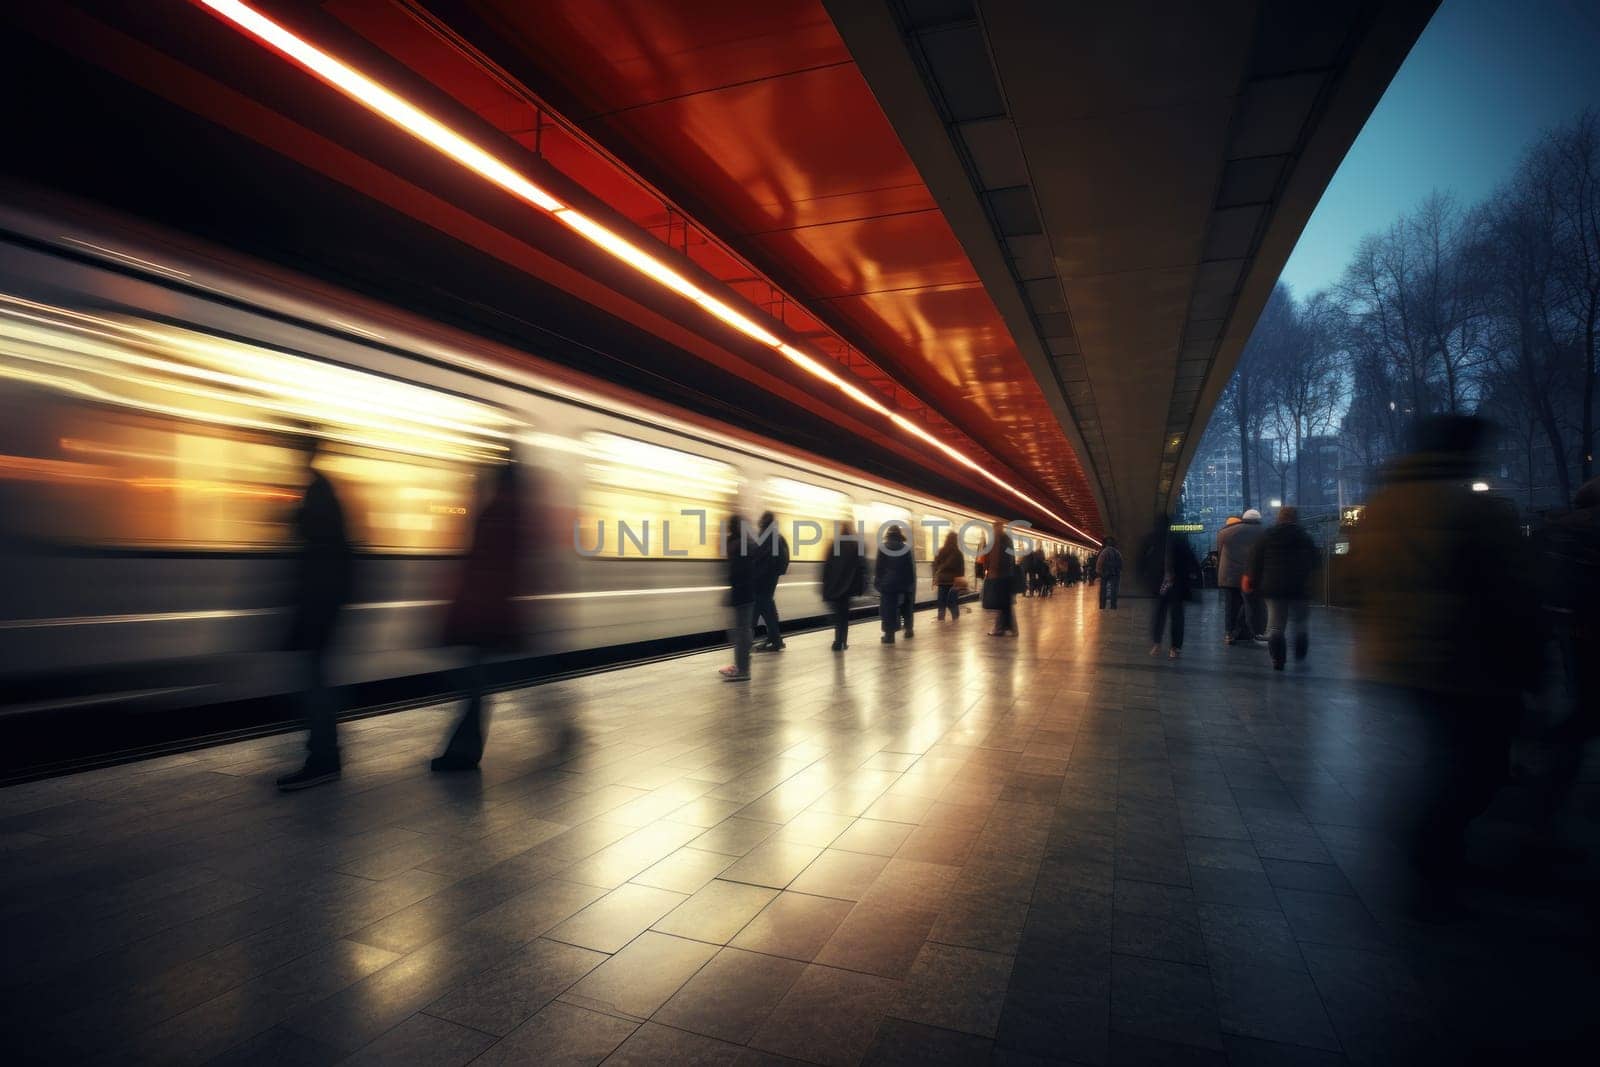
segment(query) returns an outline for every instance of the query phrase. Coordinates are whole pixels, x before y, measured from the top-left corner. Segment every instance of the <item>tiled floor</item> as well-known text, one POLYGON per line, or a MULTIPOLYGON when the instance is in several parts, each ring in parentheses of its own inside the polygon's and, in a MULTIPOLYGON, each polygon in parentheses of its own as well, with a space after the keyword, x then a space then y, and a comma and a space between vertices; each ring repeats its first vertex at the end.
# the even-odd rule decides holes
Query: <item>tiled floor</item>
POLYGON ((1373 822, 1388 788, 1410 767, 1406 736, 1348 680, 1348 623, 1318 611, 1312 660, 1275 676, 1261 650, 1221 646, 1211 603, 1192 616, 1189 654, 1178 663, 1146 656, 1144 601, 1104 615, 1076 590, 1020 604, 1021 640, 988 639, 981 612, 944 625, 921 615, 916 640, 882 648, 865 622, 845 655, 830 654, 827 634, 799 635, 783 655, 760 657, 748 686, 722 685, 707 654, 500 697, 482 775, 440 778, 425 769, 453 709, 436 707, 347 725, 345 778, 338 785, 284 797, 271 779, 298 756, 298 737, 258 740, 0 791, 7 1059, 177 1063, 722 1063, 993 1062, 1355 1064, 1453 1058, 1464 1043, 1575 1034, 1594 1004, 1591 915, 1564 895, 1482 890, 1468 919, 1430 928, 1398 918, 1389 903, 1396 859, 1373 822))

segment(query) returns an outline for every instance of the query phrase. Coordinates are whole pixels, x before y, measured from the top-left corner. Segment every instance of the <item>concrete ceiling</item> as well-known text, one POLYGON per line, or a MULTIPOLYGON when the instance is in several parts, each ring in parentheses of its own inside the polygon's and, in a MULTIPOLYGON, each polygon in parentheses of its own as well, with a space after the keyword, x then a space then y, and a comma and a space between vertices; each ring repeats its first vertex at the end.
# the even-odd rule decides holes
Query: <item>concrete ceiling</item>
POLYGON ((1004 0, 826 0, 835 25, 966 250, 1090 476, 1108 530, 1128 538, 1144 530, 1155 512, 1170 510, 1192 451, 1273 284, 1325 186, 1436 6, 1434 0, 1306 3, 1235 0, 1070 4, 1004 0))

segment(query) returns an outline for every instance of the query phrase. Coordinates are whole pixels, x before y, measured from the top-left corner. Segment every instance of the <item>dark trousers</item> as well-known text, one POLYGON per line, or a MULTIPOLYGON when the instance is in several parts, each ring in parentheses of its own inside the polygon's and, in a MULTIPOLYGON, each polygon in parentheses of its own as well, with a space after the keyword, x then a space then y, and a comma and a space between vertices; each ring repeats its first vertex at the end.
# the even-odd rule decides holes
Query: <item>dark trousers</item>
POLYGON ((942 619, 947 609, 952 619, 959 615, 959 591, 952 585, 939 585, 937 591, 938 617, 942 619))
POLYGON ((901 593, 885 593, 880 595, 880 621, 884 634, 892 634, 902 628, 908 636, 913 633, 914 609, 913 593, 909 592, 901 593))
POLYGON ((1017 630, 1013 601, 1008 597, 1000 607, 995 626, 997 632, 1013 631, 1017 630))
POLYGON ((1101 609, 1105 609, 1108 605, 1113 609, 1117 609, 1120 586, 1120 574, 1102 576, 1100 583, 1099 603, 1101 609))
POLYGON ((1238 638, 1240 634, 1240 616, 1244 608, 1244 600, 1242 592, 1238 587, 1222 587, 1224 634, 1238 638))
POLYGON ((1159 645, 1162 641, 1162 636, 1169 618, 1171 627, 1170 646, 1175 649, 1181 649, 1183 645, 1185 624, 1185 597, 1182 591, 1176 587, 1157 597, 1152 624, 1152 642, 1159 645))
POLYGON ((484 709, 487 672, 485 660, 481 650, 473 649, 469 663, 460 672, 466 691, 466 703, 461 717, 447 744, 446 755, 476 762, 482 759, 485 741, 485 714, 484 709))
POLYGON ((850 620, 850 598, 828 601, 829 608, 834 630, 834 643, 842 645, 847 644, 850 620))
POLYGON ((1486 808, 1507 775, 1510 746, 1518 710, 1515 695, 1498 693, 1446 693, 1404 688, 1396 693, 1403 711, 1408 710, 1421 743, 1409 789, 1401 789, 1394 813, 1407 839, 1418 875, 1427 883, 1447 888, 1460 870, 1468 825, 1486 808))
POLYGON ((765 623, 765 642, 770 645, 783 645, 774 594, 762 595, 758 594, 754 602, 754 623, 758 625, 765 623))
POLYGON ((305 683, 302 695, 302 712, 308 731, 308 763, 339 766, 340 758, 336 721, 337 708, 335 696, 327 678, 327 649, 318 648, 305 651, 305 683))

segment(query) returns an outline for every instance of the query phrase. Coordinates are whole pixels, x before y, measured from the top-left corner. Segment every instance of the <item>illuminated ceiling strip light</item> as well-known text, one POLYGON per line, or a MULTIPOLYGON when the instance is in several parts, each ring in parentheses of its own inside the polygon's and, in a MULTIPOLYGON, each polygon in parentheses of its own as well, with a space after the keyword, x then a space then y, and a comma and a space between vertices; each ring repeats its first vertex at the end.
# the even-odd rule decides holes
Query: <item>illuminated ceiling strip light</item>
POLYGON ((604 251, 705 310, 734 329, 775 350, 806 371, 826 381, 862 405, 882 415, 1001 488, 1097 545, 1099 541, 972 459, 896 413, 868 393, 840 377, 820 361, 783 341, 758 323, 637 246, 555 198, 502 161, 399 96, 238 0, 195 0, 223 18, 297 62, 352 99, 524 201, 544 211, 604 251))

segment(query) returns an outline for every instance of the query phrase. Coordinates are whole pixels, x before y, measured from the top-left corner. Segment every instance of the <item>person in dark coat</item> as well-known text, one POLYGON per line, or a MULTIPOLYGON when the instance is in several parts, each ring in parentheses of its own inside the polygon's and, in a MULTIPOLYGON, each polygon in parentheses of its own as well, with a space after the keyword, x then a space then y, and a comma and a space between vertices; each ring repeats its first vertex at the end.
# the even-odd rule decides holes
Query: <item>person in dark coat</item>
POLYGON ((1414 789, 1396 789, 1392 816, 1408 837, 1416 875, 1414 904, 1425 913, 1448 906, 1464 855, 1466 830, 1507 776, 1511 743, 1524 695, 1535 683, 1540 665, 1534 585, 1514 510, 1468 486, 1481 471, 1488 424, 1474 417, 1434 416, 1415 423, 1411 451, 1388 464, 1381 487, 1370 499, 1350 544, 1360 603, 1356 647, 1358 668, 1390 703, 1398 720, 1416 729, 1414 789))
POLYGON ((1292 625, 1294 629, 1294 652, 1296 660, 1305 659, 1309 645, 1307 628, 1309 584, 1318 561, 1318 551, 1313 541, 1297 521, 1297 508, 1283 505, 1279 511, 1276 523, 1255 544, 1247 573, 1249 592, 1265 600, 1268 616, 1268 647, 1274 669, 1283 670, 1287 654, 1287 630, 1292 625))
POLYGON ((291 526, 299 548, 294 564, 293 613, 287 647, 302 654, 306 674, 302 700, 308 732, 308 758, 300 770, 280 777, 276 783, 281 791, 295 791, 338 779, 342 770, 336 723, 337 710, 326 674, 327 657, 341 611, 350 599, 353 585, 354 553, 347 529, 344 511, 333 484, 314 464, 321 447, 318 437, 304 438, 305 460, 309 480, 291 526))
POLYGON ((748 680, 750 656, 753 639, 753 618, 755 594, 755 580, 751 549, 741 516, 734 515, 728 518, 723 548, 727 566, 728 601, 731 611, 730 636, 734 650, 735 662, 719 670, 725 681, 734 682, 748 680))
POLYGON ((887 530, 877 555, 874 573, 874 586, 880 596, 880 619, 883 632, 881 643, 889 644, 895 643, 895 634, 903 627, 906 638, 913 638, 913 621, 915 580, 915 565, 911 548, 900 525, 892 525, 887 530))
POLYGON ((959 590, 956 586, 957 580, 965 577, 965 562, 956 533, 950 530, 932 563, 933 579, 937 590, 938 620, 943 621, 947 608, 952 621, 959 618, 959 590))
POLYGON ((1156 600, 1152 621, 1152 647, 1149 655, 1158 656, 1162 649, 1162 636, 1170 619, 1169 659, 1178 659, 1181 655, 1185 631, 1185 607, 1191 590, 1199 579, 1199 563, 1185 535, 1172 533, 1168 516, 1158 515, 1154 529, 1148 537, 1140 553, 1144 581, 1151 590, 1156 600))
POLYGON ((1019 563, 1015 556, 1014 544, 1001 523, 995 522, 993 533, 993 539, 984 560, 984 580, 981 602, 985 609, 998 611, 994 628, 989 632, 988 636, 1018 635, 1014 606, 1014 599, 1022 580, 1019 563))
POLYGON ((753 609, 754 623, 764 625, 766 639, 755 648, 759 651, 782 651, 784 647, 775 600, 775 592, 781 576, 787 572, 790 562, 790 549, 788 543, 776 526, 774 513, 767 511, 761 516, 751 550, 755 598, 753 609))
POLYGON ((1111 610, 1117 610, 1123 564, 1123 558, 1114 538, 1108 537, 1102 547, 1096 558, 1096 566, 1100 576, 1099 608, 1103 610, 1109 606, 1111 610))
POLYGON ((847 648, 851 604, 853 599, 862 595, 865 587, 865 562, 862 554, 859 534, 852 534, 850 524, 845 521, 836 522, 835 537, 824 562, 822 582, 822 597, 829 607, 834 629, 833 651, 841 651, 847 648))
POLYGON ((465 646, 471 656, 465 672, 467 684, 466 706, 443 754, 430 762, 434 772, 461 771, 476 768, 482 756, 485 736, 483 707, 487 681, 486 656, 515 646, 521 632, 515 598, 521 586, 517 576, 523 530, 518 471, 515 463, 506 463, 494 473, 494 487, 475 524, 472 543, 461 569, 459 583, 446 618, 442 641, 446 647, 465 646))
POLYGON ((1083 568, 1076 555, 1068 555, 1066 564, 1067 578, 1067 584, 1071 585, 1075 585, 1082 579, 1083 573, 1083 568))

